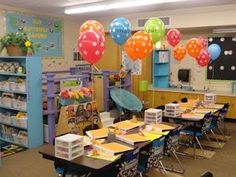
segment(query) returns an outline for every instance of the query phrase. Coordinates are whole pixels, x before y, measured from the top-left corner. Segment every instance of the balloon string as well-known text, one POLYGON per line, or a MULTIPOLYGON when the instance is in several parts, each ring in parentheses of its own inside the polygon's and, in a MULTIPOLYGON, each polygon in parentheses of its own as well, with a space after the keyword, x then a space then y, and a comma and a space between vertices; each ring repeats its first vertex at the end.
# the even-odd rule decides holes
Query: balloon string
POLYGON ((152 108, 154 108, 154 88, 152 88, 152 108))
MULTIPOLYGON (((91 81, 92 83, 91 84, 93 90, 94 88, 94 66, 92 63, 91 70, 91 81)), ((93 110, 92 112, 92 131, 94 127, 94 123, 93 110)), ((94 101, 94 93, 92 93, 92 101, 94 101)))

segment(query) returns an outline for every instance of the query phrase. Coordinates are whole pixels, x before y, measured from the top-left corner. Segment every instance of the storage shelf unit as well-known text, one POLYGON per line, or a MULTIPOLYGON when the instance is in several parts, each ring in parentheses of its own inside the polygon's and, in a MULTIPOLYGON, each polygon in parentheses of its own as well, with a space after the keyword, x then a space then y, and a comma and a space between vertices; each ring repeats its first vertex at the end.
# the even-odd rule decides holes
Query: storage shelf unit
MULTIPOLYGON (((3 113, 7 112, 9 113, 16 114, 18 111, 26 113, 26 117, 28 118, 27 123, 27 128, 20 127, 11 123, 0 122, 0 140, 20 145, 24 147, 31 148, 39 146, 43 144, 43 130, 42 107, 42 80, 41 57, 0 57, 0 62, 14 62, 19 63, 19 65, 25 68, 27 74, 12 73, 4 72, 0 72, 0 81, 7 81, 9 77, 15 77, 25 79, 26 87, 26 91, 18 91, 2 89, 1 88, 0 93, 1 97, 3 93, 7 93, 14 94, 16 100, 19 95, 26 97, 26 109, 17 108, 12 106, 5 106, 0 103, 0 112, 3 113), (21 132, 27 134, 25 143, 21 143, 20 138, 18 142, 16 138, 21 132), (11 130, 10 133, 6 134, 6 129, 11 130), (14 131, 14 139, 12 133, 14 131)), ((10 101, 13 103, 15 100, 10 101)))
POLYGON ((153 87, 156 88, 168 88, 169 86, 169 56, 170 58, 169 50, 154 50, 153 53, 153 87))

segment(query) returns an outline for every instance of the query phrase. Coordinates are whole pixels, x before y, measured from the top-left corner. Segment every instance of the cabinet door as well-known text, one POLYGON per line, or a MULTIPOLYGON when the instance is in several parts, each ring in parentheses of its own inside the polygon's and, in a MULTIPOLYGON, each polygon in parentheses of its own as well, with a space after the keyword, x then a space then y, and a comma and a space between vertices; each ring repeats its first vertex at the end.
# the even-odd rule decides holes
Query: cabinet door
POLYGON ((177 101, 177 103, 180 99, 180 93, 178 92, 163 92, 164 96, 163 95, 164 99, 163 102, 164 100, 164 104, 173 103, 171 102, 177 101))
POLYGON ((148 91, 148 101, 150 102, 149 107, 153 107, 154 108, 158 106, 163 105, 163 98, 164 100, 163 94, 162 92, 154 91, 148 91))
POLYGON ((227 113, 227 118, 229 118, 236 119, 236 97, 232 97, 231 100, 231 101, 228 114, 227 113))
POLYGON ((181 93, 180 96, 180 100, 182 98, 193 99, 197 99, 202 100, 203 99, 203 95, 202 94, 188 93, 181 93))

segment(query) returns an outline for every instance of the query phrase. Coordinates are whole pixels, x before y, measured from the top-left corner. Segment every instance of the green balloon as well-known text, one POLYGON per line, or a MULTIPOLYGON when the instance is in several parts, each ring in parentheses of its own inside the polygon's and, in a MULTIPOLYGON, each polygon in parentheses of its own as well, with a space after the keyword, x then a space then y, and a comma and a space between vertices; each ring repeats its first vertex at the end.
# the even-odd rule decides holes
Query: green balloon
POLYGON ((162 38, 165 34, 165 26, 162 20, 158 18, 154 17, 146 21, 145 25, 144 26, 144 31, 150 34, 151 34, 153 43, 155 44, 162 39, 162 38))

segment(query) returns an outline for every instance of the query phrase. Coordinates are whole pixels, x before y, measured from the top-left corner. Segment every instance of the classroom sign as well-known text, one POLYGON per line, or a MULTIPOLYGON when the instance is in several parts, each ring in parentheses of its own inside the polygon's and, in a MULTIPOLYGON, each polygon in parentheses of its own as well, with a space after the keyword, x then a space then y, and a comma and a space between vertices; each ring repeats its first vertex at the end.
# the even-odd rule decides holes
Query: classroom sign
POLYGON ((31 41, 32 41, 35 48, 36 48, 35 55, 37 56, 48 57, 59 58, 63 56, 62 43, 62 39, 63 25, 62 20, 58 19, 48 18, 29 15, 11 12, 7 12, 6 15, 6 24, 7 32, 24 32, 29 36, 31 41))

